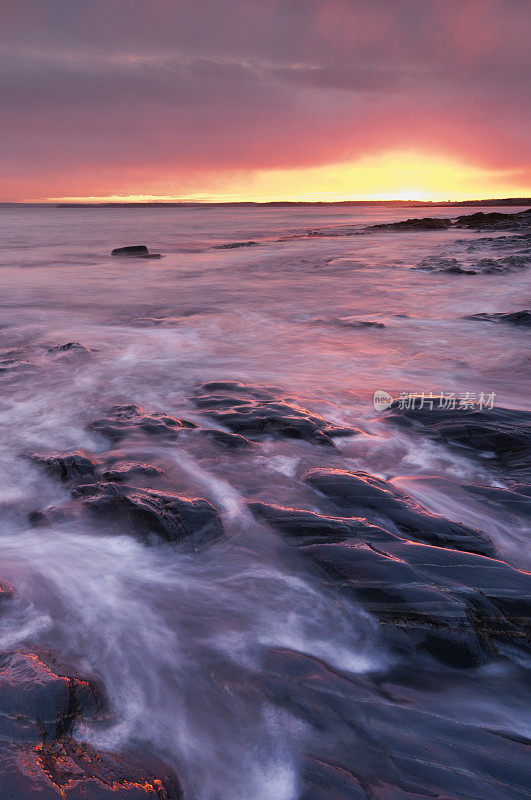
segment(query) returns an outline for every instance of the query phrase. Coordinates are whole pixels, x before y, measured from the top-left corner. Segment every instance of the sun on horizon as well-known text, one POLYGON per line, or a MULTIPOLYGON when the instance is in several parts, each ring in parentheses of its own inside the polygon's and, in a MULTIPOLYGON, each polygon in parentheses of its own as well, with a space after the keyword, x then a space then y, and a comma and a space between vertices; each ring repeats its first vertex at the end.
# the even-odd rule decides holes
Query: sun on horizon
POLYGON ((302 202, 365 201, 427 201, 440 202, 531 196, 531 186, 525 185, 515 171, 488 169, 445 156, 413 151, 397 151, 357 160, 303 168, 261 170, 208 174, 199 173, 182 180, 176 176, 151 181, 143 179, 134 187, 130 182, 122 191, 111 194, 68 195, 30 199, 35 202, 263 202, 286 201, 302 202))

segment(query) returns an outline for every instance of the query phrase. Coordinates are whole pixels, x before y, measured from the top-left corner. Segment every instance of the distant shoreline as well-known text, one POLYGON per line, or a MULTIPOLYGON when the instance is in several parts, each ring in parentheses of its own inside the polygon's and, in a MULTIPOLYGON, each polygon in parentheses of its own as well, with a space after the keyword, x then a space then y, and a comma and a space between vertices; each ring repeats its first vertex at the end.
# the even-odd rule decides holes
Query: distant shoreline
POLYGON ((28 203, 8 202, 0 202, 0 207, 40 207, 63 208, 151 208, 172 207, 195 208, 226 207, 260 208, 311 207, 372 207, 395 208, 413 208, 462 207, 473 206, 477 207, 508 206, 531 206, 531 198, 508 198, 477 200, 449 201, 378 200, 308 201, 269 201, 265 202, 247 201, 213 202, 169 201, 134 202, 125 201, 101 202, 28 203))
POLYGON ((162 200, 147 202, 116 201, 101 203, 16 203, 4 202, 0 203, 0 208, 8 207, 85 208, 163 208, 168 207, 175 208, 286 208, 334 206, 359 206, 363 207, 372 206, 379 208, 451 208, 463 206, 531 206, 531 197, 505 197, 485 200, 307 200, 271 200, 264 202, 247 200, 224 202, 200 202, 173 200, 166 201, 162 200))

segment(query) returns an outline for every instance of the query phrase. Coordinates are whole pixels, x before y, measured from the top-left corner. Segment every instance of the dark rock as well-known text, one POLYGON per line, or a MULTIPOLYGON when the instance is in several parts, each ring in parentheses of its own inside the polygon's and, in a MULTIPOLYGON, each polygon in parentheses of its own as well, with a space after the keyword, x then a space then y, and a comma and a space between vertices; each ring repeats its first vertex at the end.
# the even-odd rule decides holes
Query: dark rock
POLYGON ((161 253, 150 253, 146 245, 138 245, 136 246, 129 246, 114 248, 111 253, 112 256, 125 257, 148 258, 161 258, 161 253))
POLYGON ((33 453, 30 457, 32 461, 46 469, 50 474, 65 481, 86 479, 94 476, 96 468, 96 462, 82 451, 73 451, 49 456, 33 453))
POLYGON ((139 462, 121 461, 111 465, 113 467, 103 472, 102 476, 106 481, 115 482, 122 482, 127 480, 132 477, 137 476, 151 477, 164 474, 164 470, 154 465, 139 462))
POLYGON ((473 275, 477 274, 477 270, 466 269, 461 267, 457 259, 438 256, 432 256, 425 259, 416 266, 411 268, 413 270, 426 271, 438 273, 457 274, 468 274, 473 275))
POLYGON ((488 212, 490 213, 479 212, 472 214, 457 217, 454 223, 455 227, 470 228, 478 230, 501 229, 513 229, 524 228, 531 224, 531 208, 520 212, 514 213, 488 212))
POLYGON ((186 498, 172 493, 163 493, 151 490, 113 483, 96 483, 78 486, 73 492, 73 497, 80 502, 83 508, 108 523, 119 523, 121 532, 125 530, 133 532, 149 542, 154 536, 169 541, 186 541, 195 545, 221 537, 225 533, 218 512, 207 500, 186 498))
POLYGON ((48 353, 59 353, 74 352, 80 354, 91 355, 91 350, 87 347, 78 342, 69 342, 64 344, 58 345, 48 348, 48 353))
POLYGON ((394 537, 392 534, 359 518, 345 518, 323 515, 306 510, 277 506, 255 501, 249 501, 247 505, 257 519, 266 523, 270 526, 286 535, 291 541, 299 546, 320 543, 342 542, 347 541, 361 533, 364 540, 372 539, 379 541, 394 537))
POLYGON ((428 217, 424 218, 413 218, 397 222, 376 224, 367 228, 368 231, 383 230, 412 231, 419 231, 442 230, 450 228, 452 223, 450 218, 433 218, 428 217))
POLYGON ((358 319, 354 317, 337 317, 333 318, 319 318, 314 321, 318 323, 333 325, 340 327, 359 329, 368 328, 384 328, 386 324, 379 322, 358 319))
POLYGON ((184 428, 197 428, 196 424, 186 420, 176 419, 163 412, 147 412, 139 405, 133 403, 117 405, 111 408, 111 416, 93 421, 88 426, 91 431, 102 434, 114 441, 118 441, 129 435, 138 432, 149 435, 155 435, 173 439, 184 428))
POLYGON ((257 242, 253 241, 247 241, 243 242, 235 242, 217 245, 213 248, 222 250, 229 249, 235 249, 245 247, 257 246, 257 242))
POLYGON ((202 429, 200 433, 212 441, 228 449, 233 450, 249 449, 254 446, 253 442, 241 435, 213 429, 202 429))
POLYGON ((494 274, 507 274, 524 270, 529 266, 531 260, 528 256, 513 254, 500 259, 488 258, 481 259, 475 262, 476 269, 483 274, 489 275, 494 274))
POLYGON ((479 496, 485 501, 490 504, 501 506, 507 510, 520 516, 527 517, 531 517, 531 486, 522 486, 516 485, 513 491, 497 487, 474 485, 470 484, 464 486, 465 490, 470 494, 479 496))
POLYGON ((434 439, 462 449, 468 454, 486 460, 490 466, 496 466, 515 472, 525 472, 529 470, 531 449, 531 412, 498 407, 480 409, 476 406, 451 409, 434 407, 400 409, 400 402, 395 402, 391 407, 388 419, 417 429, 434 439))
POLYGON ((64 737, 56 741, 46 741, 35 745, 6 742, 0 749, 0 796, 9 800, 59 800, 154 800, 183 800, 178 778, 162 765, 147 766, 133 758, 99 752, 68 737, 64 737))
POLYGON ((531 327, 531 312, 526 310, 516 312, 498 313, 479 313, 466 316, 463 318, 468 320, 502 323, 509 324, 521 327, 531 327))
POLYGON ((33 652, 15 652, 0 655, 0 739, 16 739, 20 741, 38 741, 42 738, 56 738, 69 730, 75 717, 82 713, 92 715, 102 710, 104 706, 103 697, 97 688, 85 681, 57 674, 55 666, 46 663, 33 652))
POLYGON ((528 645, 531 604, 531 581, 529 576, 497 560, 459 551, 408 542, 395 537, 378 543, 355 542, 313 545, 303 548, 303 552, 320 567, 336 587, 348 593, 379 619, 388 643, 399 651, 406 647, 420 648, 450 666, 463 668, 475 666, 505 652, 505 647, 525 649, 528 645))
POLYGON ((0 612, 2 611, 11 604, 15 597, 15 592, 12 586, 6 583, 2 583, 0 586, 0 612))
POLYGON ((451 274, 461 274, 474 275, 478 274, 476 270, 470 270, 464 269, 459 266, 450 266, 441 271, 451 274))
POLYGON ((311 413, 294 402, 280 398, 275 390, 251 387, 235 382, 217 382, 201 386, 205 393, 195 397, 194 402, 207 414, 232 431, 253 440, 269 437, 301 439, 329 446, 334 446, 332 437, 353 435, 356 431, 350 428, 342 428, 334 425, 322 417, 311 413))
POLYGON ((379 519, 390 520, 398 530, 409 537, 440 547, 449 548, 490 556, 495 554, 493 545, 487 536, 479 531, 430 513, 407 495, 397 489, 391 484, 365 472, 352 472, 334 469, 314 469, 309 471, 302 477, 306 482, 326 496, 335 506, 348 509, 352 514, 359 512, 379 519))
POLYGON ((4 373, 14 371, 19 369, 30 368, 35 366, 28 361, 15 358, 6 358, 0 360, 0 373, 4 373))

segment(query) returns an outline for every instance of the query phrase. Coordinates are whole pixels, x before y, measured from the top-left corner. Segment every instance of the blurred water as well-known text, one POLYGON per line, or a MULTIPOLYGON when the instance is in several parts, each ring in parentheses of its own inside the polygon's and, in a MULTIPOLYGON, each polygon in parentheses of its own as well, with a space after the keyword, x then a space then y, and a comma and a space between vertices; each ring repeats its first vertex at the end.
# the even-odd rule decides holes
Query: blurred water
MULTIPOLYGON (((373 391, 496 392, 496 404, 529 408, 525 365, 529 357, 527 334, 519 328, 462 320, 467 313, 520 310, 529 281, 528 273, 464 276, 410 270, 424 259, 441 256, 469 260, 496 254, 495 243, 480 243, 472 252, 468 245, 482 237, 470 231, 361 233, 366 225, 413 216, 449 216, 455 209, 405 210, 316 208, 250 208, 62 209, 35 207, 1 207, 0 288, 2 359, 16 364, 2 373, 0 462, 1 480, 0 579, 13 583, 19 599, 16 613, 2 622, 1 645, 51 648, 103 682, 115 716, 104 729, 84 722, 77 734, 101 747, 120 748, 138 740, 176 765, 196 798, 207 800, 292 800, 300 790, 300 754, 315 734, 293 715, 270 704, 263 689, 266 651, 292 650, 350 678, 384 670, 389 658, 375 622, 364 611, 329 592, 276 537, 251 519, 242 502, 249 497, 320 510, 299 478, 310 465, 361 468, 385 477, 437 476, 456 482, 500 482, 486 468, 433 444, 381 424, 372 404, 373 391), (271 441, 252 453, 226 454, 185 435, 176 442, 124 446, 121 452, 162 465, 173 490, 210 499, 221 511, 229 538, 199 553, 183 553, 176 547, 145 548, 126 535, 110 539, 80 524, 43 531, 28 529, 27 512, 66 500, 68 492, 25 460, 24 454, 84 447, 97 453, 109 446, 85 427, 115 403, 130 402, 193 420, 196 412, 189 398, 198 383, 220 379, 272 385, 333 422, 360 426, 364 434, 341 442, 332 454, 300 441, 271 441), (144 243, 163 254, 162 260, 111 259, 112 247, 144 243), (49 348, 73 340, 91 348, 91 356, 49 354, 49 348), (346 316, 384 323, 386 328, 350 329, 333 322, 346 316), (222 244, 250 241, 257 245, 232 249, 215 249, 222 244)), ((439 488, 409 480, 407 489, 435 511, 465 521, 466 505, 442 500, 439 488)), ((497 543, 507 560, 518 563, 525 534, 509 523, 500 527, 497 543)), ((469 522, 497 537, 489 510, 476 503, 469 522)), ((489 696, 489 725, 507 719, 506 707, 489 696)))

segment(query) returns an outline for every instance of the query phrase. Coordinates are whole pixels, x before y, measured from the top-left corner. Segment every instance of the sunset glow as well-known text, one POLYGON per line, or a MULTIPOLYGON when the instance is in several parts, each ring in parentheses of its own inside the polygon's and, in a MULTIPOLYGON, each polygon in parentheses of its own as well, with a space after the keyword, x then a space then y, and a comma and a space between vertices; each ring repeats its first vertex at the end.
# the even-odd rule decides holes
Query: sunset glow
POLYGON ((461 0, 397 2, 393 0, 293 0, 289 4, 251 0, 161 2, 98 0, 73 6, 66 0, 11 3, 0 30, 0 67, 3 77, 0 201, 117 200, 153 199, 212 200, 469 199, 531 195, 530 106, 528 96, 530 23, 529 4, 516 0, 461 0))
POLYGON ((183 184, 177 177, 152 186, 153 192, 144 191, 102 196, 76 196, 45 198, 50 202, 154 202, 158 201, 221 202, 253 201, 266 202, 277 200, 298 201, 388 200, 439 201, 519 196, 530 190, 511 170, 487 170, 467 165, 448 158, 406 151, 362 159, 356 162, 338 163, 310 168, 256 171, 249 173, 222 173, 214 177, 198 175, 181 193, 175 189, 183 184))

